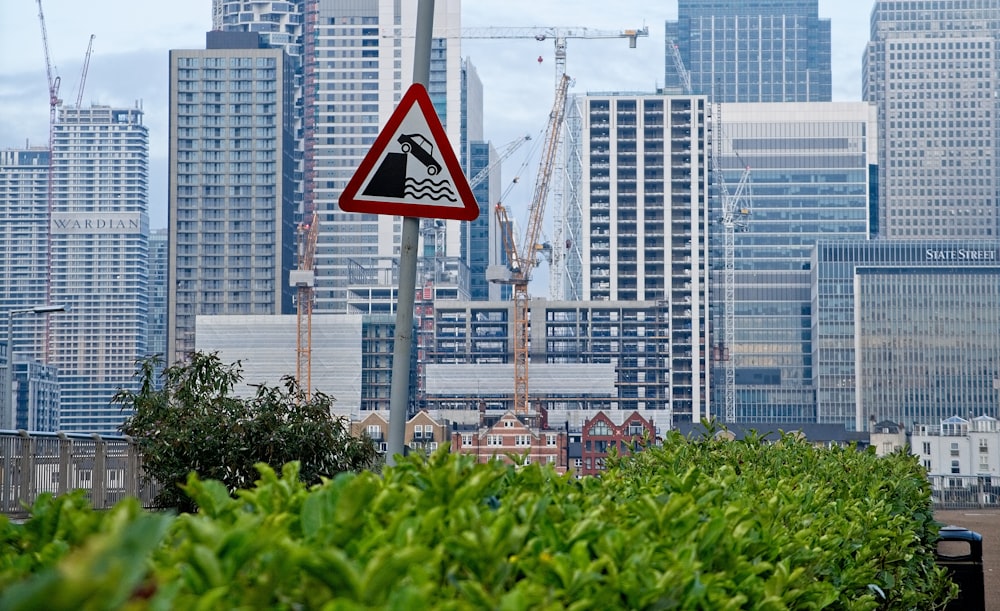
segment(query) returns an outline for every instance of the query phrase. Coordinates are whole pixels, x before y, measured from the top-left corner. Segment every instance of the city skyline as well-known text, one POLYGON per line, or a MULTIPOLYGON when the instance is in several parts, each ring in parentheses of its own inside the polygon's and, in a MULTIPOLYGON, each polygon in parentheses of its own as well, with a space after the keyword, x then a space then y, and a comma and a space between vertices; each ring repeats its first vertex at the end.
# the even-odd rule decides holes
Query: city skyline
MULTIPOLYGON (((211 29, 211 0, 180 0, 174 10, 152 22, 139 16, 129 17, 134 5, 118 0, 101 0, 101 10, 66 0, 49 0, 43 4, 52 61, 62 79, 61 99, 74 105, 89 34, 96 36, 82 102, 129 107, 141 102, 150 132, 150 219, 153 229, 167 226, 167 129, 168 49, 203 49, 205 32, 211 29)), ((630 50, 623 40, 569 41, 567 71, 576 81, 570 92, 580 94, 590 91, 652 91, 663 84, 664 59, 663 36, 665 20, 677 18, 676 2, 654 7, 640 0, 628 0, 616 6, 613 21, 606 16, 604 3, 556 1, 539 3, 486 0, 463 3, 462 27, 511 26, 580 26, 598 29, 617 29, 649 26, 650 34, 630 50), (613 72, 600 64, 607 56, 621 61, 613 72)), ((489 40, 465 39, 461 55, 473 60, 484 86, 485 136, 498 147, 522 135, 538 133, 544 126, 555 81, 551 43, 519 39, 489 40)), ((46 145, 48 103, 44 57, 36 2, 26 2, 0 7, 0 23, 4 24, 0 55, 0 104, 8 111, 0 125, 0 148, 46 145)), ((833 100, 856 101, 861 99, 861 60, 867 39, 871 2, 864 12, 830 0, 819 0, 819 17, 831 19, 833 44, 833 100)), ((522 200, 530 196, 530 186, 524 183, 515 195, 522 200)), ((506 163, 513 168, 522 161, 516 156, 506 163)))

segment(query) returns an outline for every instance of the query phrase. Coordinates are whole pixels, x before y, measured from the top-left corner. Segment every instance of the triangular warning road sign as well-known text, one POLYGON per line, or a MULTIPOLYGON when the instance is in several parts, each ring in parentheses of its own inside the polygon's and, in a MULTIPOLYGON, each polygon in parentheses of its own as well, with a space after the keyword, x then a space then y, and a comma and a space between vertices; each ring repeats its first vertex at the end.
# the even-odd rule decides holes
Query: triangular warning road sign
POLYGON ((342 211, 470 221, 479 217, 479 207, 424 86, 414 83, 405 94, 339 198, 339 204, 342 211))

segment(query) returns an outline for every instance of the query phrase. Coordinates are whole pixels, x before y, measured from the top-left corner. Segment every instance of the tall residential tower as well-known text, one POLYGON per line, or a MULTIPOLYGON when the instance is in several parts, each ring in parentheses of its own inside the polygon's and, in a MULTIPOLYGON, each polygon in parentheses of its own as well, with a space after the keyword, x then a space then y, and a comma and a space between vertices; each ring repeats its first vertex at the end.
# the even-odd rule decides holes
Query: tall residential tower
POLYGON ((53 145, 54 171, 51 220, 50 303, 66 306, 68 311, 49 315, 50 364, 57 366, 61 394, 60 429, 64 431, 115 433, 124 416, 118 406, 109 402, 119 390, 136 388, 135 369, 137 360, 146 356, 148 295, 148 223, 149 144, 142 109, 95 106, 88 108, 62 107, 56 126, 53 145))
POLYGON ((213 31, 208 33, 208 49, 170 51, 170 107, 169 266, 167 358, 170 363, 183 360, 194 348, 197 315, 242 314, 292 314, 292 290, 287 281, 295 256, 295 209, 293 200, 292 73, 287 54, 281 49, 262 48, 255 33, 213 31))
POLYGON ((670 376, 669 397, 639 402, 637 409, 669 409, 675 421, 699 420, 709 413, 707 356, 708 316, 708 167, 706 119, 709 107, 704 96, 678 96, 594 93, 572 99, 567 120, 582 130, 572 154, 582 161, 572 168, 583 188, 567 201, 568 234, 578 236, 566 256, 581 264, 567 266, 569 285, 580 287, 583 301, 644 301, 660 303, 659 311, 643 333, 669 333, 670 342, 664 352, 657 349, 658 369, 670 376))

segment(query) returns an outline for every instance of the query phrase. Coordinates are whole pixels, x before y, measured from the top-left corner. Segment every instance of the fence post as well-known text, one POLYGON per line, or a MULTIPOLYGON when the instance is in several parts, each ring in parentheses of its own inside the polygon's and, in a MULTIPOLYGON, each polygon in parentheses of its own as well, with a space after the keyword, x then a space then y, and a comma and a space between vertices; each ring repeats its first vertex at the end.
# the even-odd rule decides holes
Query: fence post
POLYGON ((70 492, 70 483, 71 471, 73 463, 72 457, 73 449, 73 443, 64 432, 58 432, 59 444, 59 470, 58 495, 62 495, 70 492))
POLYGON ((22 450, 20 458, 20 483, 18 492, 16 496, 18 500, 18 505, 22 507, 31 507, 34 503, 33 487, 35 476, 35 440, 24 430, 18 430, 22 450))
POLYGON ((106 509, 107 501, 106 497, 107 483, 106 452, 106 444, 98 433, 92 433, 91 436, 95 441, 94 450, 94 463, 92 479, 92 504, 95 509, 106 509))

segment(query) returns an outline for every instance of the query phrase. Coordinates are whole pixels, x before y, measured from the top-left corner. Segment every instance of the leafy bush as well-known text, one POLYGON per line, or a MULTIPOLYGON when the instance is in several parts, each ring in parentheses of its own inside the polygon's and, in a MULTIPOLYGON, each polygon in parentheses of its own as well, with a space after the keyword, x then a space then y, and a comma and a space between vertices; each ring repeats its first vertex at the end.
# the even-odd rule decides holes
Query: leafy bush
POLYGON ((191 499, 179 489, 192 470, 203 478, 222 481, 230 492, 251 487, 257 478, 256 463, 265 463, 278 470, 287 462, 298 461, 301 466, 300 475, 306 483, 319 483, 321 477, 331 477, 341 472, 374 467, 379 455, 371 439, 351 437, 346 419, 332 417, 333 398, 318 391, 307 398, 292 378, 285 378, 285 388, 259 386, 255 397, 247 399, 232 396, 232 391, 243 377, 238 363, 225 366, 216 355, 198 352, 187 363, 173 366, 164 371, 163 390, 153 390, 154 359, 143 362, 139 374, 142 378, 139 392, 121 390, 114 398, 130 415, 121 428, 122 432, 135 438, 140 447, 147 477, 163 486, 156 500, 159 506, 189 511, 194 508, 191 499))
MULTIPOLYGON (((348 472, 309 490, 301 483, 295 462, 285 466, 281 476, 262 464, 258 485, 233 497, 222 483, 191 477, 184 489, 199 506, 199 513, 178 515, 147 560, 148 571, 125 605, 132 608, 413 609, 935 609, 954 594, 954 587, 933 561, 936 526, 931 517, 927 483, 915 459, 899 453, 885 459, 850 449, 818 449, 788 436, 772 446, 753 437, 745 442, 706 441, 693 443, 671 433, 662 446, 612 461, 605 477, 576 480, 540 465, 477 464, 473 457, 436 452, 428 459, 410 457, 381 474, 348 472)), ((41 588, 64 587, 50 575, 67 575, 77 555, 71 552, 44 573, 20 583, 0 596, 0 609, 29 609, 22 603, 41 588)), ((99 574, 87 591, 102 587, 99 574)))

